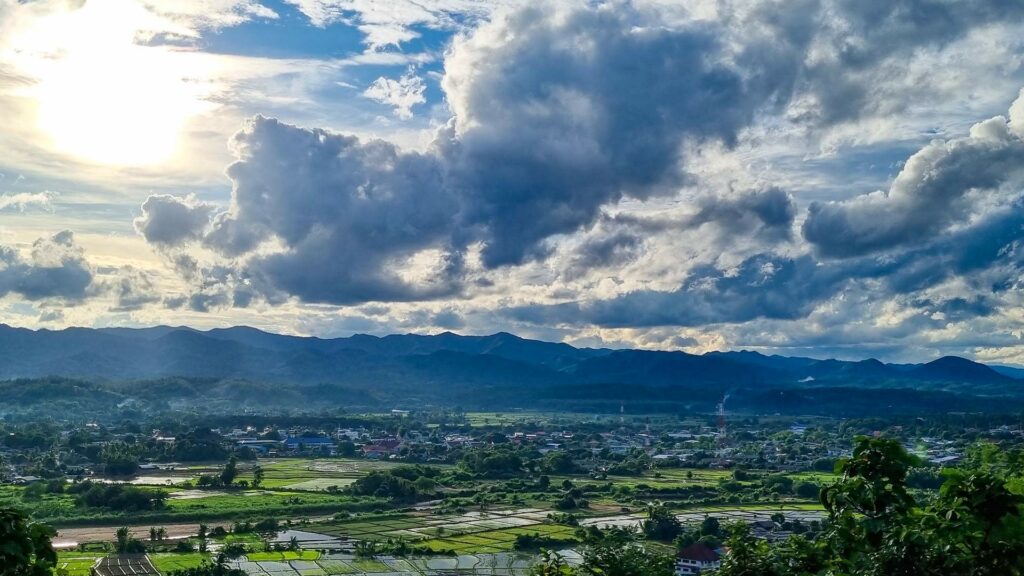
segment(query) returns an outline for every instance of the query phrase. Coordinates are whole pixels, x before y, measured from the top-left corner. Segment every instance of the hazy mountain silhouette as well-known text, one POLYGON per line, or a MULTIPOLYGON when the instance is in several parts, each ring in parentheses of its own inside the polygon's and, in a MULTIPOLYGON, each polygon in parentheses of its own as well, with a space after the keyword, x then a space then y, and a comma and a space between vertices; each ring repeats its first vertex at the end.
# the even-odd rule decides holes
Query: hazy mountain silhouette
POLYGON ((663 351, 592 349, 527 339, 506 333, 483 336, 463 336, 448 332, 435 335, 356 336, 333 339, 279 335, 247 327, 201 331, 184 327, 30 330, 0 325, 0 379, 60 377, 113 380, 180 377, 246 380, 304 385, 327 384, 422 397, 457 394, 459 390, 577 389, 581 387, 647 390, 699 390, 705 395, 723 394, 735 388, 762 389, 861 387, 946 391, 955 393, 1018 396, 1023 386, 1018 369, 1002 367, 995 369, 960 357, 946 357, 921 365, 891 365, 872 359, 857 361, 771 356, 749 351, 715 352, 702 355, 663 351))

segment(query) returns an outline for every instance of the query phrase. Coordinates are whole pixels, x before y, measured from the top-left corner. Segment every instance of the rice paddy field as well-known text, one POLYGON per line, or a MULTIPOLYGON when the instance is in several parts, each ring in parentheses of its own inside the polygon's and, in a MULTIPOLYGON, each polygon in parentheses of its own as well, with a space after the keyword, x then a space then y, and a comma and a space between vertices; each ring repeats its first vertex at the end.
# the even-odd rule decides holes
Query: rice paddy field
POLYGON ((251 557, 232 563, 232 567, 241 569, 251 576, 319 576, 381 574, 414 576, 418 575, 429 576, 455 573, 468 575, 525 576, 534 561, 534 556, 508 553, 479 554, 451 556, 398 558, 389 556, 380 556, 372 558, 360 558, 350 555, 323 555, 314 560, 295 560, 267 561, 255 560, 251 557))
POLYGON ((309 530, 333 536, 361 540, 376 541, 399 538, 415 542, 423 540, 440 539, 475 533, 537 526, 543 523, 548 513, 545 509, 525 508, 517 510, 504 510, 481 512, 476 511, 452 515, 408 514, 356 519, 344 521, 309 525, 309 530))
MULTIPOLYGON (((252 552, 233 562, 233 566, 245 571, 249 576, 318 576, 380 574, 430 575, 457 572, 468 575, 481 574, 507 576, 525 575, 535 558, 534 554, 514 550, 517 537, 527 535, 546 539, 570 557, 576 541, 575 528, 552 523, 547 518, 548 510, 539 508, 467 511, 461 514, 438 514, 425 511, 360 516, 352 519, 301 524, 300 532, 285 532, 313 537, 310 543, 334 539, 331 550, 351 548, 352 540, 379 541, 400 539, 438 555, 426 556, 361 558, 350 554, 326 553, 311 549, 292 551, 252 552)), ((814 504, 782 504, 774 506, 754 505, 703 506, 676 514, 685 524, 697 524, 710 514, 724 521, 741 521, 752 522, 769 519, 775 513, 782 512, 789 519, 807 523, 823 518, 824 512, 814 504)), ((156 571, 162 575, 201 565, 210 556, 197 553, 152 553, 149 559, 156 571)), ((69 576, 86 576, 102 554, 62 552, 60 556, 61 565, 69 576)), ((584 526, 614 527, 637 526, 646 515, 639 513, 620 513, 582 518, 579 523, 584 526)))
MULTIPOLYGON (((371 471, 387 469, 398 465, 393 463, 381 461, 331 458, 326 459, 290 458, 262 460, 260 465, 264 473, 262 488, 305 491, 323 491, 332 486, 343 488, 371 471)), ((252 483, 251 471, 239 477, 252 483)))
POLYGON ((421 545, 435 552, 453 552, 457 554, 468 554, 509 552, 514 550, 514 544, 518 536, 534 535, 563 542, 567 545, 571 545, 577 542, 574 528, 557 525, 543 524, 531 526, 480 532, 443 538, 437 538, 425 541, 421 545))
POLYGON ((98 560, 107 555, 100 553, 66 552, 58 552, 58 558, 57 569, 62 571, 68 576, 90 576, 90 572, 91 568, 98 560))
POLYGON ((151 561, 155 568, 162 574, 166 574, 172 571, 188 569, 198 567, 211 557, 209 554, 194 553, 154 553, 149 555, 151 561))

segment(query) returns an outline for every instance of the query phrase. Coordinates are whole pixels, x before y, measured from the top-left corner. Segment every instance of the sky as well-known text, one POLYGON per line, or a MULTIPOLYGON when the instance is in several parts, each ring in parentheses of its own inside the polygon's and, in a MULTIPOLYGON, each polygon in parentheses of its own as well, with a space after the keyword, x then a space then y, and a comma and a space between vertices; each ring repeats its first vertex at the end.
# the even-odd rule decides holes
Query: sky
POLYGON ((200 328, 247 325, 282 333, 331 337, 362 333, 511 333, 574 345, 706 351, 744 348, 774 354, 913 362, 954 354, 992 363, 1024 365, 1024 4, 998 0, 637 0, 631 1, 406 0, 0 0, 0 323, 27 327, 188 325, 200 328))

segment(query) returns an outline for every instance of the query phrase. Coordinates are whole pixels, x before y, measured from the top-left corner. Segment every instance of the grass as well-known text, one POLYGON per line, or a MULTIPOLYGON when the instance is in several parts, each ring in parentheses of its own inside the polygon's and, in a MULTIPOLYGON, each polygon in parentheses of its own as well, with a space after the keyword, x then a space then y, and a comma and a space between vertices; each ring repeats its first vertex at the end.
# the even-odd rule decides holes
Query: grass
POLYGON ((67 576, 90 576, 90 570, 97 559, 107 555, 102 553, 64 552, 58 552, 58 559, 57 568, 66 571, 67 576))
POLYGON ((263 490, 257 490, 222 494, 202 498, 167 500, 167 510, 173 513, 186 514, 197 511, 209 511, 229 513, 247 512, 262 513, 269 509, 284 509, 306 505, 324 505, 349 503, 354 500, 351 496, 315 493, 303 494, 263 490))

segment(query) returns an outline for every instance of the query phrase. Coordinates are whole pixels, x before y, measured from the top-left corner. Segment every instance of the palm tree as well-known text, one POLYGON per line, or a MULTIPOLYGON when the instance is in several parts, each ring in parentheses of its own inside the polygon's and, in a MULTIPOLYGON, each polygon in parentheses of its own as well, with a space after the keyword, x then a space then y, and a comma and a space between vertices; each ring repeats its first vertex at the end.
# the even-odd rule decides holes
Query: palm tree
POLYGON ((127 526, 119 527, 116 532, 116 549, 118 553, 125 553, 127 549, 130 538, 130 530, 127 526))

